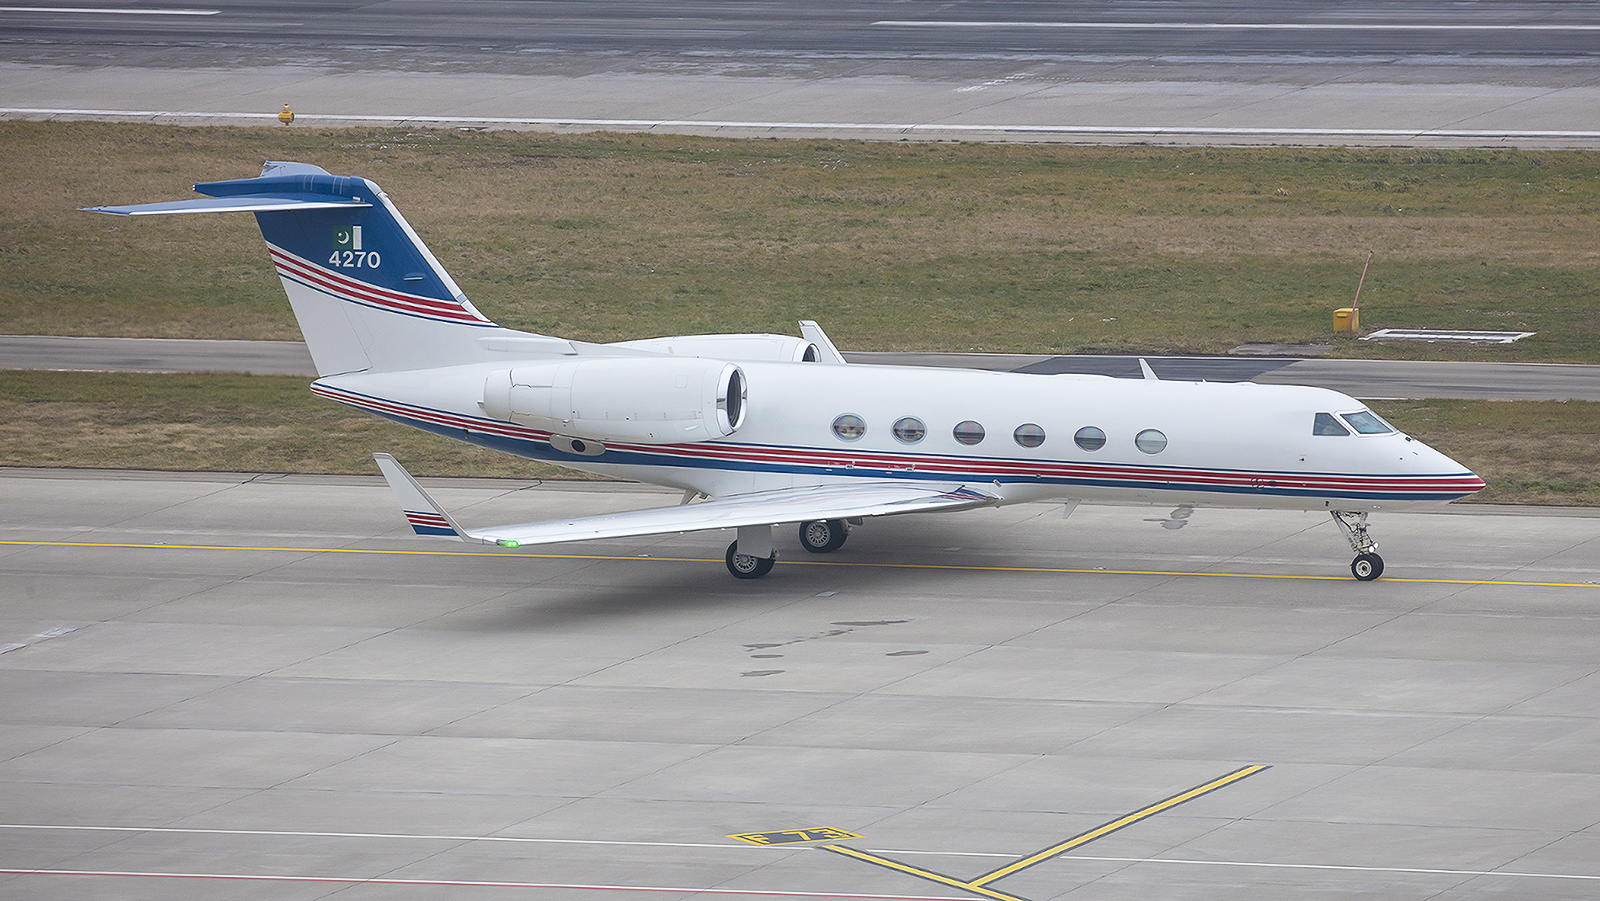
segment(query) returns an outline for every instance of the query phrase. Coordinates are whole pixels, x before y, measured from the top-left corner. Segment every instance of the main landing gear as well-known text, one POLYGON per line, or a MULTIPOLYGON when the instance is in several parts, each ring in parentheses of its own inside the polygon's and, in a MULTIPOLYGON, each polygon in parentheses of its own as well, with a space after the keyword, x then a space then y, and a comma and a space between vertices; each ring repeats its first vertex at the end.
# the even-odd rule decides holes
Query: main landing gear
POLYGON ((735 577, 741 579, 757 579, 769 573, 775 564, 776 554, 764 557, 738 553, 738 543, 737 539, 728 546, 725 557, 725 561, 728 571, 735 577))
POLYGON ((1330 511, 1333 518, 1344 533, 1356 555, 1351 564, 1352 575, 1359 581, 1371 581, 1380 577, 1384 569, 1383 559, 1376 553, 1378 545, 1370 536, 1368 532, 1366 512, 1355 513, 1343 511, 1330 511))
POLYGON ((835 519, 804 522, 799 525, 799 537, 801 545, 806 551, 817 554, 831 553, 842 547, 848 535, 848 527, 845 521, 835 519))
MULTIPOLYGON (((757 579, 771 572, 777 556, 772 548, 771 526, 766 526, 740 527, 737 539, 727 547, 725 562, 729 573, 740 579, 757 579)), ((848 535, 849 525, 846 520, 833 519, 804 522, 800 524, 798 534, 801 545, 806 551, 817 554, 830 553, 842 547, 848 535)))
POLYGON ((770 525, 738 527, 736 540, 728 546, 725 556, 726 568, 736 579, 756 579, 764 576, 771 571, 777 557, 772 546, 772 529, 770 525))

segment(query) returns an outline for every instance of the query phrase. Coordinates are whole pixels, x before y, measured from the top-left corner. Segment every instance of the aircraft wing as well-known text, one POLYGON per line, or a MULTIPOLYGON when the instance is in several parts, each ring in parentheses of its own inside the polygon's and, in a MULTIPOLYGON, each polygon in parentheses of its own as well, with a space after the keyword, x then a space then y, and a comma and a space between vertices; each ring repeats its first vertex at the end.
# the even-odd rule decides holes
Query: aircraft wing
POLYGON ((998 498, 956 483, 915 483, 884 481, 800 487, 730 496, 703 503, 479 529, 465 529, 437 504, 404 468, 388 454, 374 456, 417 534, 476 541, 509 547, 603 538, 628 537, 828 519, 838 519, 940 510, 958 510, 995 504, 998 498))

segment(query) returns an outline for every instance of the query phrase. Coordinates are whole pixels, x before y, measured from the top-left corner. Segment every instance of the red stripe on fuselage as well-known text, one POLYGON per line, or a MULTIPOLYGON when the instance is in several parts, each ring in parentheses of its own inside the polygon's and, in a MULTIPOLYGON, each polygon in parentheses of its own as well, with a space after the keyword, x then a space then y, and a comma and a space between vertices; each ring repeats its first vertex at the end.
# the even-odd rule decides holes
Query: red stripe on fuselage
MULTIPOLYGON (((877 452, 844 453, 817 449, 726 444, 658 445, 607 443, 608 450, 663 458, 658 465, 672 465, 671 460, 778 465, 840 470, 864 470, 879 478, 899 472, 949 474, 953 480, 1048 478, 1124 483, 1132 488, 1154 482, 1177 488, 1201 486, 1246 491, 1296 490, 1335 495, 1350 493, 1431 494, 1444 498, 1458 497, 1482 489, 1483 481, 1473 474, 1449 475, 1368 477, 1343 474, 1254 473, 1046 461, 948 457, 917 457, 877 452)), ((313 393, 342 403, 397 417, 519 440, 547 442, 552 433, 513 424, 422 408, 314 384, 313 393)))

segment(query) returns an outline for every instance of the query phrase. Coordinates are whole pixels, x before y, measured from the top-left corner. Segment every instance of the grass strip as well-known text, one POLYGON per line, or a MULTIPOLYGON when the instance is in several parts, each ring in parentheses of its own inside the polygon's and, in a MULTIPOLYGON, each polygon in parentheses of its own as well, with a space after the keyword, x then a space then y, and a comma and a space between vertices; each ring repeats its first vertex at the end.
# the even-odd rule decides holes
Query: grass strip
POLYGON ((1575 151, 1116 147, 714 139, 678 136, 407 129, 189 128, 137 124, 0 122, 0 333, 290 339, 298 335, 252 220, 244 216, 183 216, 121 221, 77 212, 78 207, 187 197, 192 182, 253 176, 264 159, 299 159, 380 182, 480 309, 504 325, 595 341, 702 332, 794 331, 796 319, 819 319, 841 347, 858 350, 1217 353, 1246 342, 1331 343, 1340 357, 1600 362, 1600 253, 1600 154, 1575 151), (1362 295, 1362 326, 1535 331, 1538 335, 1511 346, 1377 345, 1332 333, 1332 309, 1349 305, 1367 250, 1377 252, 1362 295))
MULTIPOLYGON (((302 377, 221 374, 68 373, 0 371, 0 465, 188 471, 241 471, 375 474, 372 452, 392 452, 419 475, 538 478, 586 478, 582 474, 477 448, 405 427, 311 396, 302 377)), ((1600 442, 1600 402, 1423 400, 1377 402, 1371 405, 1398 427, 1455 458, 1484 477, 1489 486, 1472 501, 1488 503, 1600 506, 1600 442)))

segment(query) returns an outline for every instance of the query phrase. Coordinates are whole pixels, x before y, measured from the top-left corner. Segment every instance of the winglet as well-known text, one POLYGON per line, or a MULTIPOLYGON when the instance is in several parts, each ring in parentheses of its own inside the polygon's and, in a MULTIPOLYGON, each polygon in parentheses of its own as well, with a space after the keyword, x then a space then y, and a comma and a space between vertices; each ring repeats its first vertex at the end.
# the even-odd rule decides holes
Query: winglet
POLYGON ((810 320, 803 320, 799 322, 801 330, 802 337, 816 346, 819 352, 818 362, 826 364, 843 365, 847 362, 817 322, 810 320))
POLYGON ((1144 380, 1159 380, 1151 367, 1145 359, 1141 357, 1139 361, 1144 380))
POLYGON ((418 535, 464 540, 472 534, 464 529, 440 506, 431 497, 391 454, 375 453, 374 458, 399 503, 406 518, 418 535))

